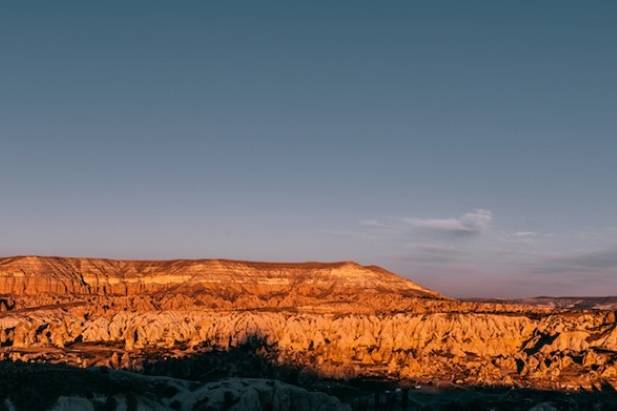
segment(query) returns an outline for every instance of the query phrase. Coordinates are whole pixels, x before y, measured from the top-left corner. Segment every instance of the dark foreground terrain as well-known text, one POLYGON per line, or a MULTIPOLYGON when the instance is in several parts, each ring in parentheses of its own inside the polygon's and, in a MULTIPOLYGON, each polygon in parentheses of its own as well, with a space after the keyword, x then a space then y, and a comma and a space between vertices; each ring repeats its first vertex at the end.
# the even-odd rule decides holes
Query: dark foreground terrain
POLYGON ((602 390, 569 392, 506 388, 463 387, 432 385, 412 385, 375 379, 334 380, 321 378, 301 370, 275 366, 254 347, 245 346, 231 352, 216 352, 192 358, 151 361, 140 373, 101 367, 79 368, 56 364, 0 361, 0 410, 84 410, 105 411, 120 410, 135 411, 139 410, 250 411, 288 411, 383 410, 387 411, 418 410, 517 410, 525 411, 580 410, 617 410, 617 395, 609 385, 602 390))

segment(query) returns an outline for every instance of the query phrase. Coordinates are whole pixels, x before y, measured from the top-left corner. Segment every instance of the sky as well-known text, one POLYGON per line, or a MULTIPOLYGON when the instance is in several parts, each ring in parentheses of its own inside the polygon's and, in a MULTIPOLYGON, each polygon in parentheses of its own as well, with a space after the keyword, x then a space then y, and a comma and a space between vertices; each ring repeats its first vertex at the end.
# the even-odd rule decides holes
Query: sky
POLYGON ((453 297, 514 297, 544 295, 617 295, 617 1, 335 1, 182 1, 3 1, 0 18, 0 255, 56 255, 146 259, 189 258, 225 258, 274 261, 347 260, 377 264, 453 297))

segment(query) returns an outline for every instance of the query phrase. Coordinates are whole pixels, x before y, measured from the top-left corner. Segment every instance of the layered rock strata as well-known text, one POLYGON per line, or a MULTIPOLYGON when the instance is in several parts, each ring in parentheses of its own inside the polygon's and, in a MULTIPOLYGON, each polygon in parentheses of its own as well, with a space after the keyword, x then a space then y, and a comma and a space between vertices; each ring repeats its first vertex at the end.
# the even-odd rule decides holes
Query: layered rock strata
POLYGON ((0 357, 13 360, 57 362, 80 366, 103 365, 118 368, 140 369, 151 356, 188 357, 215 350, 230 350, 255 337, 264 342, 264 352, 275 364, 308 370, 320 376, 340 378, 364 377, 458 385, 498 385, 561 389, 617 387, 617 324, 615 312, 603 310, 557 310, 546 307, 511 304, 462 302, 449 299, 382 269, 350 263, 269 264, 214 260, 159 262, 127 262, 100 260, 27 257, 0 260, 0 288, 7 308, 0 315, 0 357))

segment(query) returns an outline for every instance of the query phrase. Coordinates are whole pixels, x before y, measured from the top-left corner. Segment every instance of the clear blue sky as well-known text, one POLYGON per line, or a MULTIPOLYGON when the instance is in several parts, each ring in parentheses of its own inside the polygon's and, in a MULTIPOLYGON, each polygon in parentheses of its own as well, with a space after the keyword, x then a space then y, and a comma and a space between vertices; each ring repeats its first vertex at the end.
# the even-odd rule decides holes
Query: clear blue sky
POLYGON ((7 1, 0 13, 0 255, 31 254, 148 258, 217 257, 263 260, 351 260, 379 264, 453 296, 514 296, 548 294, 617 294, 617 1, 489 1, 169 2, 7 1))

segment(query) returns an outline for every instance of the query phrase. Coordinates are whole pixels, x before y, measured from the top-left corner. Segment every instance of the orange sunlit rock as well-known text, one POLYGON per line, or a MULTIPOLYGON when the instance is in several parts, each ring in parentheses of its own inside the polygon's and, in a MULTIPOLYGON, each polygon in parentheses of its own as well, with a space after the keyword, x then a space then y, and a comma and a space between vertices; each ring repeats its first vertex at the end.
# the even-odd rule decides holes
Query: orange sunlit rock
POLYGON ((617 332, 615 312, 607 310, 569 310, 536 305, 451 300, 381 268, 353 263, 262 263, 222 260, 131 261, 46 257, 18 257, 0 259, 0 356, 5 359, 56 362, 80 366, 101 365, 119 368, 140 368, 152 353, 184 358, 208 350, 229 350, 257 337, 276 352, 276 363, 297 366, 327 377, 371 377, 465 385, 501 385, 567 389, 599 387, 606 383, 617 387, 617 332))

